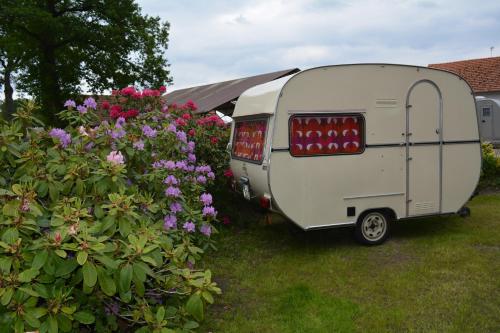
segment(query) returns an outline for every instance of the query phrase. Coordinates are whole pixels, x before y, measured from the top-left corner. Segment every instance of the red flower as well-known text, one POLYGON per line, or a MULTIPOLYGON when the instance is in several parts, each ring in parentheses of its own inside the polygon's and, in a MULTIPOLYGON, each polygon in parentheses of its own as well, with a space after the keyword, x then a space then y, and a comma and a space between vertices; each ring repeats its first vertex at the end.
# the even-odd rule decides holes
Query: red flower
POLYGON ((120 115, 122 109, 120 105, 112 105, 110 109, 110 117, 114 119, 115 119, 121 116, 120 115))
POLYGON ((132 96, 132 95, 136 94, 136 91, 134 87, 133 86, 129 86, 129 87, 124 88, 121 90, 121 94, 124 95, 132 96))
POLYGON ((224 216, 222 219, 222 223, 225 225, 229 225, 231 222, 229 217, 228 216, 224 216))
POLYGON ((189 100, 185 103, 184 107, 185 109, 189 109, 193 111, 196 111, 198 108, 196 104, 191 100, 189 100))
POLYGON ((234 177, 234 175, 231 169, 228 169, 224 171, 224 176, 230 178, 234 177))
POLYGON ((188 135, 194 137, 196 133, 194 129, 190 129, 188 132, 188 135))
POLYGON ((211 136, 210 141, 215 144, 218 142, 218 138, 216 137, 212 137, 211 136))
POLYGON ((185 120, 181 118, 177 118, 176 121, 176 123, 177 125, 183 127, 181 126, 186 126, 187 124, 187 122, 185 120))
POLYGON ((127 118, 136 117, 139 113, 140 112, 136 109, 129 109, 125 114, 125 118, 127 118))
POLYGON ((188 120, 192 118, 192 116, 188 113, 184 113, 183 115, 182 113, 182 118, 186 120, 188 120))
POLYGON ((105 110, 108 110, 110 107, 110 103, 107 101, 103 101, 101 106, 103 106, 101 107, 105 110))
POLYGON ((159 87, 159 91, 162 93, 165 93, 167 89, 166 87, 162 85, 162 86, 159 87))
POLYGON ((56 232, 54 236, 54 239, 55 243, 59 245, 61 243, 62 237, 60 233, 58 232, 56 232))

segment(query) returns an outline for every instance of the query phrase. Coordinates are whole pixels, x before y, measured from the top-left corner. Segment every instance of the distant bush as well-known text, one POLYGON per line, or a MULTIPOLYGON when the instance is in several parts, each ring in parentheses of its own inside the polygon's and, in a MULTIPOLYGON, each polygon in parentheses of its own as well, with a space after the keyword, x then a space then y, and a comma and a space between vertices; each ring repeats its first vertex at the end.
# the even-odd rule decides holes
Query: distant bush
POLYGON ((0 331, 78 332, 83 331, 189 332, 197 328, 204 315, 205 304, 213 302, 213 295, 220 293, 209 271, 197 268, 197 264, 206 249, 213 246, 211 234, 216 233, 216 213, 208 187, 227 164, 222 146, 229 135, 226 126, 214 117, 200 117, 192 114, 196 107, 193 102, 182 106, 168 106, 162 101, 160 89, 139 91, 129 87, 114 93, 113 97, 98 104, 90 97, 81 106, 68 99, 60 116, 71 125, 64 129, 45 129, 25 108, 12 123, 2 122, 0 138, 0 310, 0 331), (215 162, 215 170, 203 162, 215 162))
POLYGON ((500 159, 496 156, 494 148, 491 143, 486 142, 482 144, 482 177, 485 178, 494 177, 500 174, 500 159))

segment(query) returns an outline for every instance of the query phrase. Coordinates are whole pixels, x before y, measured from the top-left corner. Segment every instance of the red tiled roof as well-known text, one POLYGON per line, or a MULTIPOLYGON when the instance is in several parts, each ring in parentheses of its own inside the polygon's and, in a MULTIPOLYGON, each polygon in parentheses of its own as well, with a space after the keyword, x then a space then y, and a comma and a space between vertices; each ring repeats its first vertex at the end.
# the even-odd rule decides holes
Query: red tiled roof
POLYGON ((491 92, 495 92, 500 91, 500 57, 492 57, 488 58, 476 59, 452 62, 435 64, 430 64, 428 67, 446 70, 456 73, 466 80, 471 86, 474 92, 474 93, 491 92))

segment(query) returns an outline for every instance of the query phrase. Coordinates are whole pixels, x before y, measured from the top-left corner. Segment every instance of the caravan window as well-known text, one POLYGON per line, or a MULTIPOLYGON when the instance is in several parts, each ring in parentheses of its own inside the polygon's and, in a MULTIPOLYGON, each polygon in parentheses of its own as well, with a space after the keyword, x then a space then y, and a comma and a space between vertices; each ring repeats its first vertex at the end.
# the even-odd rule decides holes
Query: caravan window
POLYGON ((263 158, 263 154, 265 143, 265 137, 267 126, 267 119, 261 120, 235 121, 235 128, 233 138, 233 143, 232 154, 233 158, 248 160, 248 161, 260 163, 263 158))
POLYGON ((365 139, 364 122, 364 117, 359 114, 337 114, 333 115, 296 115, 291 117, 289 126, 290 154, 298 157, 305 156, 326 155, 349 154, 358 154, 363 152, 365 139))

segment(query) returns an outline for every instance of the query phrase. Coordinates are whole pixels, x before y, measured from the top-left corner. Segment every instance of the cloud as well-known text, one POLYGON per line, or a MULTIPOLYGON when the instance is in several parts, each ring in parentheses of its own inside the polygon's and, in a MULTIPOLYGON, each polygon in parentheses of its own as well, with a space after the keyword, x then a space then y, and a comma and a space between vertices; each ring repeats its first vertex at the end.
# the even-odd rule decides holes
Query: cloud
POLYGON ((320 65, 362 62, 387 62, 425 65, 432 63, 489 56, 489 46, 500 47, 500 2, 492 0, 473 3, 469 1, 435 0, 360 0, 356 1, 332 0, 288 0, 206 1, 138 0, 145 13, 160 16, 171 23, 171 38, 167 55, 172 65, 172 72, 176 88, 274 71, 292 67, 306 68, 320 65))

